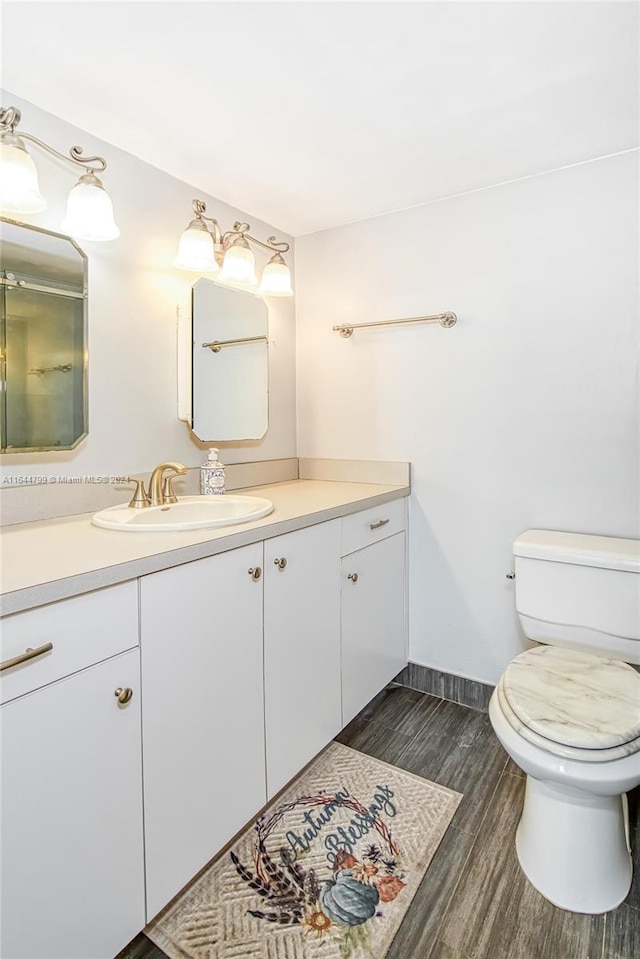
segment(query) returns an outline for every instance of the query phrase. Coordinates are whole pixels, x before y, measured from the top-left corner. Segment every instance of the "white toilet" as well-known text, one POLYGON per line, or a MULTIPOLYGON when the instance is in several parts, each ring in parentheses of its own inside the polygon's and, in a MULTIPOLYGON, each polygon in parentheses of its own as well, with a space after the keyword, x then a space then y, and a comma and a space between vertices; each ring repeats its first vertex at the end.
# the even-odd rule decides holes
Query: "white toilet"
POLYGON ((541 894, 560 908, 582 913, 604 913, 621 904, 630 889, 632 874, 626 792, 640 784, 640 673, 627 663, 640 664, 640 541, 542 530, 528 530, 514 542, 516 607, 527 638, 541 644, 520 654, 507 667, 492 696, 488 713, 495 732, 510 757, 527 775, 524 806, 516 837, 517 856, 524 873, 541 894))

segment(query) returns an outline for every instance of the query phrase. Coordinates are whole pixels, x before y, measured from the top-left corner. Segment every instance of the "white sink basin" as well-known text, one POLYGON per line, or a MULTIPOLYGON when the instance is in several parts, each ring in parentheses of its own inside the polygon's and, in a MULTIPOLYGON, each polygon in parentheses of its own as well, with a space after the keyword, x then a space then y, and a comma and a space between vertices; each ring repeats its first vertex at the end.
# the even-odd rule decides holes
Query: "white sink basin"
POLYGON ((272 501, 264 498, 242 495, 225 494, 223 495, 191 496, 180 497, 176 504, 157 506, 135 509, 124 504, 103 510, 93 516, 92 523, 97 526, 113 530, 132 532, 165 532, 212 528, 249 522, 268 515, 273 509, 272 501))

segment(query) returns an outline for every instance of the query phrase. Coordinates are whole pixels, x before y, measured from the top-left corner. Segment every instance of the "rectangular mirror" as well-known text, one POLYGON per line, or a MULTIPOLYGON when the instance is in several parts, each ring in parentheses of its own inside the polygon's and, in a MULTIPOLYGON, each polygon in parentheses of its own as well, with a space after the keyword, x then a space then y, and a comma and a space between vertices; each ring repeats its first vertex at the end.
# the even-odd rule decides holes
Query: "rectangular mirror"
POLYGON ((73 449, 87 436, 87 257, 70 237, 2 218, 0 222, 0 278, 2 283, 0 317, 0 376, 2 383, 0 418, 0 451, 5 453, 73 449))
POLYGON ((268 427, 268 309, 264 302, 251 293, 226 287, 204 278, 195 283, 192 290, 192 408, 191 427, 196 436, 203 442, 258 440, 264 436, 268 427))

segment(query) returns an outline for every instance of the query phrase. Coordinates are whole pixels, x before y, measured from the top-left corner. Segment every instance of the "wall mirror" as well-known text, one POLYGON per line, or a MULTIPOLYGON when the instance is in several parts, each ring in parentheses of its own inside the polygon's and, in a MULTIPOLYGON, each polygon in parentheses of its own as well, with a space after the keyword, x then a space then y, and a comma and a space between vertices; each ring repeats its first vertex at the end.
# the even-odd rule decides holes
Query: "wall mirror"
POLYGON ((203 277, 192 287, 192 395, 191 428, 200 441, 224 441, 257 440, 264 436, 268 427, 268 310, 266 304, 252 293, 223 286, 203 277))
POLYGON ((87 435, 87 257, 72 239, 63 235, 0 218, 0 274, 1 284, 0 329, 0 376, 2 383, 0 414, 0 451, 4 453, 74 449, 87 435))

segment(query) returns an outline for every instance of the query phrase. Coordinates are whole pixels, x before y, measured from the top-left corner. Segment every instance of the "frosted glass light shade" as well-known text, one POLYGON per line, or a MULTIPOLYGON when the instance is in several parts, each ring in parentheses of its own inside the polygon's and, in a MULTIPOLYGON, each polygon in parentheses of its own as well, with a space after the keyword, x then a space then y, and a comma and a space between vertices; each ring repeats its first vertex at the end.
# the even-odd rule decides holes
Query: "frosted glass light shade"
POLYGON ((66 215, 61 225, 62 230, 78 240, 99 241, 108 241, 118 237, 120 232, 114 220, 112 203, 99 178, 93 174, 84 174, 72 189, 68 198, 66 215))
POLYGON ((260 285, 257 291, 258 295, 284 297, 293 295, 293 290, 291 284, 291 277, 289 269, 281 256, 278 254, 266 264, 263 271, 260 285))
POLYGON ((37 172, 34 162, 19 138, 12 134, 6 134, 0 143, 0 208, 3 213, 30 214, 41 212, 46 208, 46 202, 39 190, 37 172))
POLYGON ((219 266, 214 257, 214 242, 210 232, 204 225, 200 225, 200 221, 194 220, 181 235, 179 243, 178 254, 173 264, 176 268, 197 272, 218 273, 219 266))
POLYGON ((220 282, 238 286, 249 287, 255 285, 257 281, 255 270, 255 259, 253 253, 247 245, 240 245, 236 243, 226 251, 221 272, 219 278, 220 282))

